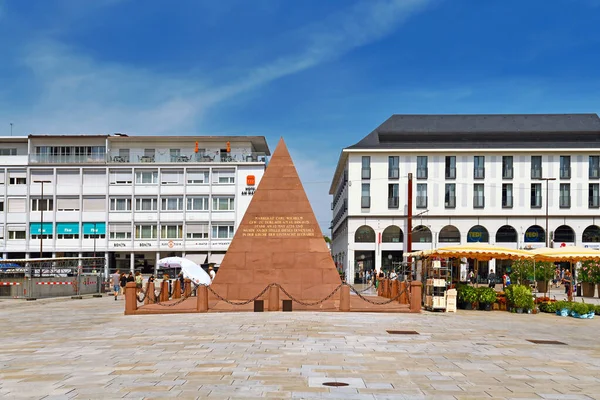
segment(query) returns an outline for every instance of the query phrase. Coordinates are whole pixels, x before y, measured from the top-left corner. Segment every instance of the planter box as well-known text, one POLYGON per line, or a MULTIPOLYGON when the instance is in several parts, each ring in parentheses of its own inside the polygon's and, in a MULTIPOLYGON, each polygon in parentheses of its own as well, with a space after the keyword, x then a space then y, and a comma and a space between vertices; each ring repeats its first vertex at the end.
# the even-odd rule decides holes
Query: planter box
POLYGON ((595 291, 595 284, 586 282, 582 282, 584 283, 581 283, 582 287, 583 297, 594 297, 595 291))
POLYGON ((538 281, 536 282, 537 286, 537 291, 540 293, 544 293, 548 292, 548 281, 538 281))

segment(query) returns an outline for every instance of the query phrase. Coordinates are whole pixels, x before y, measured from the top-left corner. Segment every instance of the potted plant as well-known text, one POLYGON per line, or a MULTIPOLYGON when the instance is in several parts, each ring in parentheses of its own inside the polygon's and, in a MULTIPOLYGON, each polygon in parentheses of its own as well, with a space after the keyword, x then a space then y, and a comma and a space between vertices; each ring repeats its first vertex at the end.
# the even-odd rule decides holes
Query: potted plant
POLYGON ((507 300, 505 296, 497 296, 497 300, 496 300, 499 305, 499 310, 502 311, 506 311, 507 309, 507 300))
POLYGON ((549 281, 553 279, 555 271, 555 267, 554 263, 550 262, 536 262, 534 270, 535 270, 535 278, 537 286, 537 291, 543 293, 548 293, 548 285, 549 281))
POLYGON ((556 310, 556 314, 560 316, 568 316, 570 313, 572 305, 572 303, 567 301, 557 301, 555 304, 556 310))
POLYGON ((533 277, 533 261, 526 259, 520 259, 514 261, 511 266, 512 273, 510 275, 511 280, 512 284, 523 285, 527 284, 528 280, 533 277))
POLYGON ((479 310, 491 311, 491 304, 496 303, 497 295, 494 289, 487 287, 481 287, 477 289, 477 300, 479 303, 479 310))
POLYGON ((511 291, 512 295, 512 303, 518 314, 519 313, 523 313, 524 310, 529 310, 533 308, 533 300, 531 290, 527 287, 523 285, 514 285, 511 291))
POLYGON ((477 300, 477 293, 475 288, 469 285, 460 285, 457 290, 457 294, 458 300, 461 304, 464 309, 469 310, 473 309, 473 305, 477 300))
POLYGON ((600 274, 600 265, 597 261, 593 260, 585 261, 581 262, 581 267, 578 272, 578 279, 582 284, 582 292, 583 297, 594 297, 595 291, 595 285, 600 274))

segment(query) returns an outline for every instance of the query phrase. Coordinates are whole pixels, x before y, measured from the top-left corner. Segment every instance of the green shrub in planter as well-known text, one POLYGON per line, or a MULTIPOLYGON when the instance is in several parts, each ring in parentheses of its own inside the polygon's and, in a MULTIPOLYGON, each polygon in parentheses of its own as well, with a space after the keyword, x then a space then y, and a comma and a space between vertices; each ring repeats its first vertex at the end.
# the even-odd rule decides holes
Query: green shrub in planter
POLYGON ((543 302, 539 304, 539 308, 540 312, 549 313, 555 313, 557 309, 557 305, 556 307, 557 302, 543 302))
POLYGON ((479 287, 477 290, 477 299, 479 303, 488 304, 492 304, 496 302, 497 296, 496 292, 494 289, 487 287, 479 287))
POLYGON ((567 301, 563 301, 565 300, 561 301, 558 301, 554 304, 556 304, 556 310, 560 310, 558 311, 565 309, 569 311, 571 311, 572 303, 567 301))
POLYGON ((595 313, 596 307, 594 304, 586 304, 587 308, 588 315, 590 313, 595 313))
POLYGON ((587 314, 588 312, 588 305, 584 303, 574 302, 571 307, 571 311, 580 315, 587 314))
POLYGON ((476 302, 477 300, 477 292, 475 288, 471 286, 467 285, 460 285, 457 290, 457 294, 458 300, 462 302, 471 304, 476 302))
POLYGON ((532 309, 534 305, 534 302, 532 297, 532 293, 529 287, 521 285, 514 285, 511 291, 512 299, 512 303, 515 308, 520 309, 532 309))
POLYGON ((596 305, 595 308, 595 313, 596 315, 600 315, 600 305, 596 305))

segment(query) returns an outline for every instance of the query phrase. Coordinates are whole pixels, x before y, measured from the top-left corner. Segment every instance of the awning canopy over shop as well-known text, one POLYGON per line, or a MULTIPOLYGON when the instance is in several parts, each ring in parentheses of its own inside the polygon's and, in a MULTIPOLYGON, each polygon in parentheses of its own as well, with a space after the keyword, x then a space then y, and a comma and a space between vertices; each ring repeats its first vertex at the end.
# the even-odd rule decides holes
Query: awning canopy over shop
POLYGON ((209 255, 209 263, 213 263, 217 265, 217 266, 221 264, 224 258, 225 254, 223 252, 222 254, 218 253, 214 253, 209 255))
POLYGON ((567 247, 551 248, 540 248, 530 251, 534 256, 536 260, 558 262, 574 262, 590 260, 600 260, 600 251, 595 249, 586 248, 575 246, 565 246, 567 247))
POLYGON ((407 256, 418 257, 431 257, 454 258, 461 258, 463 257, 476 259, 480 261, 488 261, 492 259, 512 259, 533 258, 533 252, 526 251, 501 247, 485 243, 468 243, 461 245, 451 246, 428 250, 419 251, 406 254, 407 256))

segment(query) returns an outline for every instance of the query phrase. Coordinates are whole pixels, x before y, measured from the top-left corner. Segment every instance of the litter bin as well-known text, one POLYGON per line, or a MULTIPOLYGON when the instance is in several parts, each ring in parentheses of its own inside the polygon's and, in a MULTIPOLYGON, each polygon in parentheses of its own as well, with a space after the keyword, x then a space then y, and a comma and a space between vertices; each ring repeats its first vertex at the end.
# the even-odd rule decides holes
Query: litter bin
POLYGON ((577 284, 576 287, 576 295, 577 297, 581 297, 581 284, 577 284))

